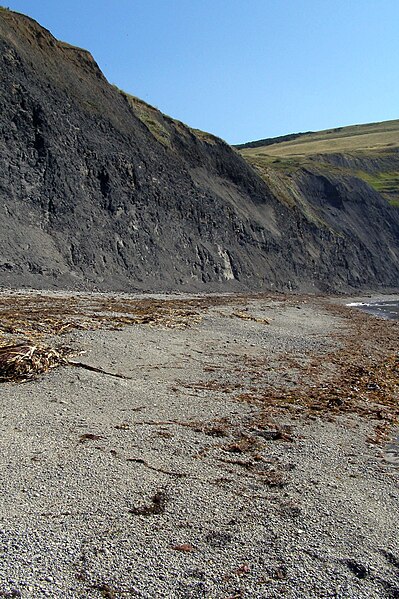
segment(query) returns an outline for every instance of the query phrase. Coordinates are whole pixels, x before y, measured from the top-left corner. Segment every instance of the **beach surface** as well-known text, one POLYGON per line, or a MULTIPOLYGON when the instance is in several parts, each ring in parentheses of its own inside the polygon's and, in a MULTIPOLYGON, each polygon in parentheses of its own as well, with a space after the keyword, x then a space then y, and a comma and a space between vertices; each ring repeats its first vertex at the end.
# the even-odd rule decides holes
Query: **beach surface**
POLYGON ((72 361, 26 382, 0 383, 0 597, 114 598, 125 597, 164 598, 399 598, 399 536, 396 529, 399 506, 399 467, 391 441, 395 434, 398 416, 398 322, 378 319, 336 299, 281 295, 155 296, 5 292, 0 295, 1 344, 23 342, 68 348, 72 361))

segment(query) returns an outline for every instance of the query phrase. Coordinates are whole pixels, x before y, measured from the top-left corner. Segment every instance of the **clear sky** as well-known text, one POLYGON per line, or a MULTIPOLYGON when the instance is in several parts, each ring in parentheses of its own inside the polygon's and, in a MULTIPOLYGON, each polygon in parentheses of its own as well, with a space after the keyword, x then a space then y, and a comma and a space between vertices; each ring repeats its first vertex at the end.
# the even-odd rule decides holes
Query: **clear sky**
POLYGON ((399 0, 2 0, 9 8, 30 15, 51 31, 58 39, 89 49, 110 82, 156 106, 164 112, 190 125, 216 134, 232 144, 289 133, 399 118, 399 0))

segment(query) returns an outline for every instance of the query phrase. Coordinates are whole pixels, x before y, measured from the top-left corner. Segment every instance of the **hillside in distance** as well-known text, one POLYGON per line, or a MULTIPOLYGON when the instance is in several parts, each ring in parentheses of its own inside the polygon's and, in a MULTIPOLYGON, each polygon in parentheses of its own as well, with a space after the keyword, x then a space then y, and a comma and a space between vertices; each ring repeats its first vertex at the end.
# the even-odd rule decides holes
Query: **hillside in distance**
MULTIPOLYGON (((319 154, 317 161, 312 154, 293 159, 263 154, 259 147, 255 158, 248 148, 243 155, 215 136, 193 129, 109 84, 89 52, 54 39, 51 33, 26 16, 0 8, 0 203, 2 218, 0 233, 0 285, 18 287, 169 291, 174 290, 250 290, 347 291, 355 288, 374 289, 399 287, 399 210, 374 182, 351 174, 361 155, 349 160, 346 154, 319 154)), ((375 178, 382 168, 379 156, 373 173, 368 155, 361 169, 375 178)))
POLYGON ((341 127, 315 132, 297 133, 250 142, 235 146, 240 149, 250 149, 269 146, 266 152, 270 155, 280 156, 309 155, 324 153, 351 151, 369 151, 393 148, 399 148, 399 119, 382 122, 341 127))
POLYGON ((392 260, 397 264, 398 251, 399 177, 399 120, 337 128, 318 132, 312 132, 247 143, 237 149, 262 177, 272 192, 293 209, 298 209, 316 222, 322 221, 339 234, 350 237, 358 243, 367 245, 373 255, 378 255, 381 242, 385 247, 383 251, 387 262, 392 260), (390 211, 390 217, 376 235, 379 228, 377 221, 387 207, 390 211), (378 204, 381 209, 374 210, 378 204))
POLYGON ((274 169, 291 176, 299 170, 339 175, 349 175, 360 178, 385 197, 392 206, 399 206, 399 119, 383 122, 343 127, 316 132, 301 133, 247 143, 237 147, 245 158, 267 178, 267 171, 274 169))

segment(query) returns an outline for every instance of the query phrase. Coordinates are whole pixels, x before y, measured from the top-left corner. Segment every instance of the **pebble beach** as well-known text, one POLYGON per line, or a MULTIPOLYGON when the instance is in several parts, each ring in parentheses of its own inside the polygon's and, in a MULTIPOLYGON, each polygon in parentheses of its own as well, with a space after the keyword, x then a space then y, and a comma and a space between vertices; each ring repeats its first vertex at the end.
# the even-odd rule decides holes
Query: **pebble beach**
POLYGON ((1 382, 0 486, 0 597, 115 598, 338 598, 375 599, 399 597, 398 466, 385 450, 395 434, 398 412, 398 322, 381 320, 346 305, 343 300, 305 296, 167 296, 147 297, 61 296, 22 292, 17 295, 2 293, 0 309, 9 321, 2 343, 25 340, 71 348, 79 365, 62 365, 25 382, 1 382), (45 305, 48 322, 38 320, 33 329, 28 322, 37 305, 45 305), (11 297, 19 302, 18 327, 6 311, 11 297), (65 324, 61 334, 55 331, 55 314, 65 324))

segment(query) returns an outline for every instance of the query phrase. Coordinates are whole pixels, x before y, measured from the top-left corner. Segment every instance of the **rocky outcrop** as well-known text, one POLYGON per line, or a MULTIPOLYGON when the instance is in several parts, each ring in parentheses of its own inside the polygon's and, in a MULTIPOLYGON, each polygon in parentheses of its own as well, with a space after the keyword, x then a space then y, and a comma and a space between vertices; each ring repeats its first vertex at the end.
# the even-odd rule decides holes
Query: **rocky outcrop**
POLYGON ((108 84, 90 53, 58 41, 32 19, 0 9, 0 207, 2 218, 0 233, 0 285, 125 290, 220 290, 267 289, 313 291, 339 291, 353 288, 397 287, 399 279, 399 214, 367 186, 301 172, 287 188, 286 180, 269 185, 235 150, 216 137, 193 130, 108 84), (286 195, 304 197, 307 203, 285 202, 286 195))

